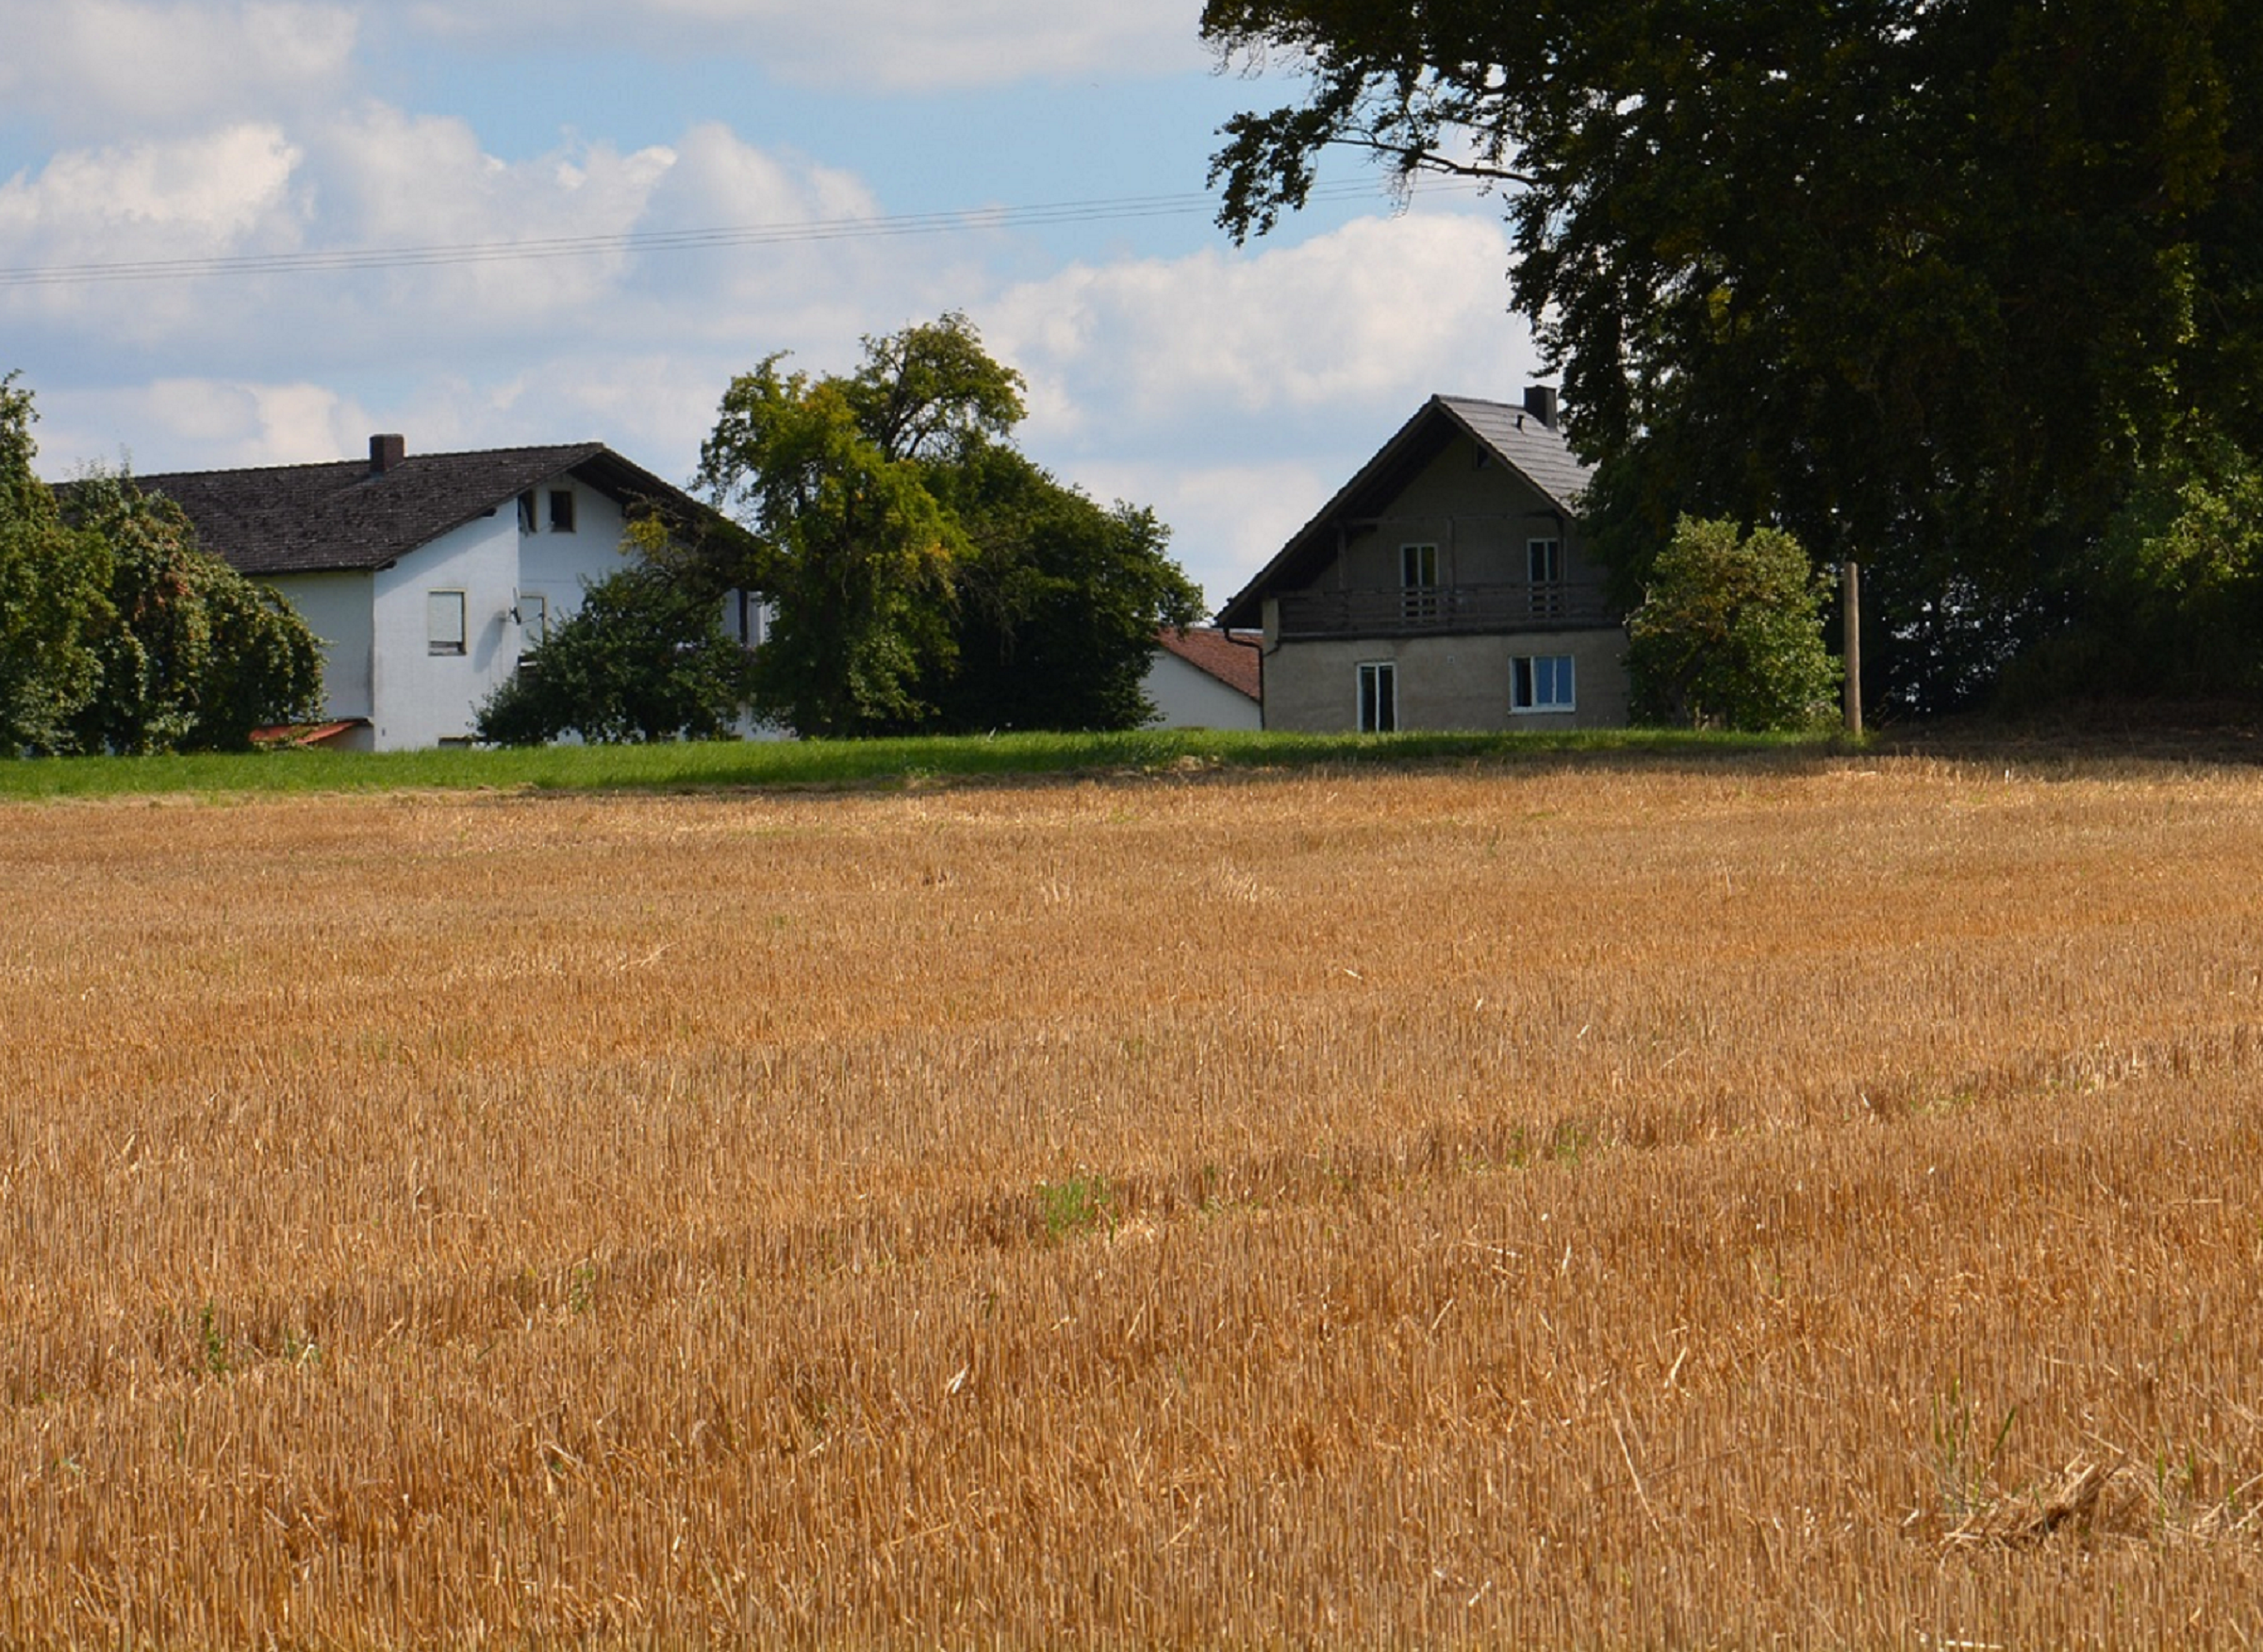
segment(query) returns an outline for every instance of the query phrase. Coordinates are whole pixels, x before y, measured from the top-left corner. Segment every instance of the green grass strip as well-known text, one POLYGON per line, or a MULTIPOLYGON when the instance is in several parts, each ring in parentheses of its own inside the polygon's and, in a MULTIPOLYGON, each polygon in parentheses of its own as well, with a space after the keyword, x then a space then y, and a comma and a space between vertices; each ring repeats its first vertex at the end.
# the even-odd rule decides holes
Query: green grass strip
POLYGON ((493 750, 450 749, 376 754, 289 750, 244 754, 0 760, 0 799, 25 801, 66 798, 459 790, 677 790, 901 785, 965 778, 1206 768, 1396 768, 1583 752, 1705 755, 1831 749, 1829 738, 1642 730, 1369 735, 1155 730, 1111 734, 1021 734, 827 741, 714 742, 493 750))

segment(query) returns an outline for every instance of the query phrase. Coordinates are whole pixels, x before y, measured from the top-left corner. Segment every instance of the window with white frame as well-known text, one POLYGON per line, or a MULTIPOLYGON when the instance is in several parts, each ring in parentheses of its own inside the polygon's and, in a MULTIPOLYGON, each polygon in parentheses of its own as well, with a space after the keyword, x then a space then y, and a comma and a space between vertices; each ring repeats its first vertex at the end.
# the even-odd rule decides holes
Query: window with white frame
POLYGON ((1512 657, 1511 710, 1517 713, 1567 712, 1576 709, 1575 657, 1565 654, 1512 657))
POLYGON ((524 535, 534 535, 537 530, 537 496, 531 489, 519 495, 517 504, 520 532, 524 535))
POLYGON ((551 532, 569 534, 575 532, 575 496, 571 489, 554 489, 549 493, 549 527, 551 532))
POLYGON ((521 653, 529 653, 539 647, 547 639, 549 620, 548 600, 545 594, 521 591, 519 596, 517 612, 521 635, 521 653))
POLYGON ((767 638, 768 610, 760 594, 734 588, 724 594, 724 631, 744 649, 752 650, 761 645, 767 638))
POLYGON ((1389 733, 1397 730, 1395 662, 1362 662, 1357 668, 1358 729, 1365 733, 1389 733))
POLYGON ((1435 619, 1440 609, 1438 546, 1434 543, 1408 543, 1400 546, 1400 565, 1403 616, 1411 620, 1435 619))
POLYGON ((462 655, 467 653, 466 593, 458 588, 427 591, 427 631, 428 653, 434 655, 462 655))
POLYGON ((1564 597, 1562 586, 1563 571, 1561 540, 1551 537, 1528 539, 1528 575, 1531 610, 1536 617, 1556 617, 1562 613, 1564 597))

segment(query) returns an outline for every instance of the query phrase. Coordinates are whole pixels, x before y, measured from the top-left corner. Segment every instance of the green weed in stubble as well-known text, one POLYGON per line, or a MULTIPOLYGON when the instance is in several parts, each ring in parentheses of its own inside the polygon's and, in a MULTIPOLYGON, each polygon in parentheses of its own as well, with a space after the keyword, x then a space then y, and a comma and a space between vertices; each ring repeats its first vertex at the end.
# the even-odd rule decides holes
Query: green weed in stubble
POLYGON ((1036 1190, 1043 1223, 1048 1239, 1057 1242, 1082 1234, 1102 1225, 1113 1234, 1115 1225, 1113 1192, 1102 1176, 1078 1173, 1059 1182, 1040 1182, 1036 1190))

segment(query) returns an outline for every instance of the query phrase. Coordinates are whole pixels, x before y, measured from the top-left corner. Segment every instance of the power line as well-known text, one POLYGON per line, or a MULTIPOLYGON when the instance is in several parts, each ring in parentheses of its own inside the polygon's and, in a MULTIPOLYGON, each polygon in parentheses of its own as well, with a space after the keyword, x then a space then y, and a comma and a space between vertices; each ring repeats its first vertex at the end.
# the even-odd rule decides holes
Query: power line
MULTIPOLYGON (((323 273, 796 244, 882 238, 977 232, 1179 216, 1216 210, 1213 198, 1203 194, 1166 194, 950 211, 593 236, 386 247, 355 247, 285 253, 92 262, 0 269, 0 289, 123 282, 230 278, 255 275, 323 273)), ((1346 182, 1314 187, 1309 199, 1322 203, 1373 196, 1373 185, 1346 182)), ((1476 192, 1476 185, 1426 185, 1451 193, 1476 192)))

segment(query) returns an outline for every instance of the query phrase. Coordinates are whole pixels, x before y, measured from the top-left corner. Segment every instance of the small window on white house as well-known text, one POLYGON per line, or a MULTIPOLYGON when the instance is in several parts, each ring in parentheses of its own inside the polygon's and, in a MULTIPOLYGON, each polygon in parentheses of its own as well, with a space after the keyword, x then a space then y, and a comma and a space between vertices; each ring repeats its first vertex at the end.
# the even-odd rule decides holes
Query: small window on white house
POLYGON ((575 497, 570 489, 551 490, 549 497, 549 526, 551 532, 570 534, 575 532, 575 497))
POLYGON ((1574 656, 1568 655, 1512 657, 1511 712, 1567 712, 1576 709, 1574 656))
POLYGON ((1397 730, 1395 662, 1362 662, 1357 668, 1358 709, 1358 728, 1363 733, 1389 733, 1397 730))
POLYGON ((537 531, 537 496, 531 489, 520 494, 518 499, 519 526, 521 534, 532 535, 537 531))
POLYGON ((1532 613, 1537 617, 1557 617, 1563 611, 1563 575, 1561 540, 1554 537, 1536 537, 1528 540, 1528 570, 1532 613))
POLYGON ((1409 543, 1400 547, 1402 603, 1403 616, 1409 620, 1428 620, 1437 617, 1440 603, 1438 546, 1434 543, 1409 543))
POLYGON ((521 635, 521 653, 527 653, 538 648, 548 637, 548 603, 546 595, 522 591, 518 598, 518 613, 521 635))
POLYGON ((466 595, 462 590, 434 590, 427 593, 427 627, 428 653, 434 655, 462 655, 467 653, 466 595))

